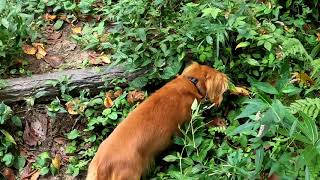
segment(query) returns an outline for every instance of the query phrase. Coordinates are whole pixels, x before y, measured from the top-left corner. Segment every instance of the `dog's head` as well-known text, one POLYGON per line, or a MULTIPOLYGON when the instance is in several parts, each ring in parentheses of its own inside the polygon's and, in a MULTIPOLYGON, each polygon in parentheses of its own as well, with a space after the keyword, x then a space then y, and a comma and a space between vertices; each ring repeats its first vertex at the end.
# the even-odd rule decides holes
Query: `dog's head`
POLYGON ((216 70, 215 69, 205 65, 201 65, 195 62, 191 62, 193 63, 187 67, 183 72, 182 75, 188 77, 193 77, 198 79, 198 81, 196 85, 201 94, 206 96, 211 102, 215 104, 215 106, 219 106, 221 102, 223 99, 223 93, 227 90, 228 86, 228 80, 227 76, 223 73, 216 70))

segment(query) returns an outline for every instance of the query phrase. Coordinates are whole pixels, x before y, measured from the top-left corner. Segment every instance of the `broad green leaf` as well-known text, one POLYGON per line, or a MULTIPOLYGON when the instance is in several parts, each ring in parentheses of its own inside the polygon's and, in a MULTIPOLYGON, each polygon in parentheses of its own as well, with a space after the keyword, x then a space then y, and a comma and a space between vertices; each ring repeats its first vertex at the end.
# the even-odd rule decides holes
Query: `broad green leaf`
POLYGON ((112 113, 108 115, 108 119, 109 118, 113 120, 115 120, 119 117, 118 116, 116 112, 112 112, 112 113))
POLYGON ((11 166, 14 160, 14 156, 10 153, 8 153, 4 155, 2 159, 2 160, 5 164, 5 165, 9 167, 10 166, 11 166))
POLYGON ((271 51, 272 45, 270 42, 266 41, 264 44, 264 47, 269 51, 271 51))
POLYGON ((14 167, 20 171, 23 169, 26 163, 26 161, 25 157, 21 156, 19 156, 15 159, 14 166, 14 167))
POLYGON ((2 102, 1 104, 0 102, 0 124, 4 124, 6 120, 8 120, 10 118, 12 113, 12 109, 8 106, 2 102))
POLYGON ((3 132, 1 133, 5 135, 6 142, 7 141, 11 143, 16 145, 16 143, 13 137, 6 131, 2 129, 3 130, 0 130, 0 132, 3 132))
POLYGON ((248 42, 240 42, 236 47, 235 49, 246 47, 251 44, 248 42))
POLYGON ((253 66, 260 66, 259 62, 256 60, 252 58, 247 58, 246 61, 247 63, 253 66))
POLYGON ((47 167, 42 167, 40 170, 40 175, 43 175, 41 176, 48 174, 49 170, 49 168, 47 167))
POLYGON ((9 20, 8 22, 7 18, 2 18, 1 20, 1 24, 6 28, 8 29, 9 27, 9 20))
POLYGON ((137 89, 144 87, 148 82, 148 78, 147 78, 143 76, 139 77, 138 77, 133 80, 134 81, 129 82, 129 85, 134 88, 139 88, 137 89))
POLYGON ((208 44, 212 45, 213 44, 213 40, 211 36, 209 34, 207 37, 206 35, 206 40, 208 44))
MULTIPOLYGON (((5 88, 6 87, 8 83, 7 80, 1 79, 0 80, 0 90, 5 88)), ((1 46, 1 39, 0 41, 0 48, 1 46)))
POLYGON ((301 125, 301 129, 300 129, 309 139, 312 143, 313 144, 315 144, 318 140, 319 138, 318 133, 318 129, 316 123, 315 125, 315 120, 311 118, 304 113, 303 112, 299 112, 299 113, 303 120, 303 122, 299 122, 301 125))
POLYGON ((73 10, 78 6, 76 4, 69 1, 62 1, 64 6, 65 10, 73 10))
POLYGON ((37 99, 44 96, 50 92, 47 91, 40 91, 36 93, 34 97, 37 99))
POLYGON ((165 161, 168 162, 173 162, 179 159, 179 158, 173 155, 168 155, 162 159, 165 161))
POLYGON ((193 111, 197 109, 198 105, 197 99, 194 99, 193 104, 192 102, 191 108, 193 111))
POLYGON ((284 94, 285 93, 291 95, 299 94, 302 90, 301 88, 296 87, 291 84, 290 84, 286 86, 281 90, 284 94))
POLYGON ((80 136, 80 134, 78 130, 75 129, 73 130, 69 133, 68 132, 67 138, 71 140, 75 139, 80 136))
POLYGON ((5 8, 6 6, 6 0, 0 0, 0 15, 5 8))
POLYGON ((254 122, 248 122, 250 123, 246 123, 239 126, 232 132, 231 131, 230 135, 234 135, 239 134, 246 131, 251 130, 252 130, 252 128, 257 124, 254 122))
POLYGON ((253 82, 252 85, 262 91, 269 94, 278 94, 278 91, 272 86, 268 83, 264 82, 253 82))
POLYGON ((261 147, 254 152, 256 152, 255 163, 255 169, 256 173, 259 173, 262 167, 262 165, 264 157, 264 149, 265 148, 261 147))
POLYGON ((280 101, 276 99, 277 100, 273 100, 271 106, 272 109, 276 117, 275 117, 274 121, 277 123, 278 123, 284 119, 286 113, 285 113, 287 110, 280 101))
POLYGON ((267 108, 267 104, 261 100, 259 99, 253 99, 246 101, 248 104, 245 108, 235 119, 239 119, 241 118, 248 117, 259 111, 263 111, 267 108))
POLYGON ((20 118, 21 117, 15 116, 14 115, 11 119, 12 123, 16 126, 18 127, 22 127, 22 122, 20 118))
POLYGON ((143 41, 146 41, 146 35, 147 37, 146 32, 144 28, 140 28, 138 29, 137 30, 138 38, 143 41))
POLYGON ((210 16, 214 18, 215 19, 216 19, 219 13, 222 12, 221 9, 214 7, 210 7, 212 8, 206 8, 202 10, 203 15, 202 16, 210 17, 208 16, 210 16))
POLYGON ((64 22, 63 20, 57 20, 54 25, 55 26, 53 26, 55 30, 59 30, 62 26, 64 22))

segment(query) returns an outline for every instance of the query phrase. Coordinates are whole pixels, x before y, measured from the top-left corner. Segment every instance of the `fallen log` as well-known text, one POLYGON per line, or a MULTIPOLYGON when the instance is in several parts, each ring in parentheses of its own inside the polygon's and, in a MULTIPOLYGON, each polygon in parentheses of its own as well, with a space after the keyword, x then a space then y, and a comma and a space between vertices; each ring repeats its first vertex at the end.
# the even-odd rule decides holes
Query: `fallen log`
MULTIPOLYGON (((23 77, 19 78, 7 79, 7 84, 5 88, 0 90, 0 101, 4 101, 6 103, 10 103, 24 100, 29 97, 34 97, 38 93, 43 91, 41 100, 49 99, 57 96, 60 92, 59 87, 53 87, 51 84, 45 83, 51 80, 56 80, 64 76, 70 76, 69 82, 70 82, 69 86, 74 86, 76 87, 75 91, 79 91, 87 88, 94 91, 103 88, 104 83, 112 80, 121 78, 125 78, 129 81, 137 77, 143 73, 143 71, 138 71, 133 73, 127 71, 121 66, 104 66, 99 68, 75 69, 49 73, 36 75, 32 75, 31 77, 23 77)), ((113 84, 109 84, 107 88, 113 88, 113 84)))

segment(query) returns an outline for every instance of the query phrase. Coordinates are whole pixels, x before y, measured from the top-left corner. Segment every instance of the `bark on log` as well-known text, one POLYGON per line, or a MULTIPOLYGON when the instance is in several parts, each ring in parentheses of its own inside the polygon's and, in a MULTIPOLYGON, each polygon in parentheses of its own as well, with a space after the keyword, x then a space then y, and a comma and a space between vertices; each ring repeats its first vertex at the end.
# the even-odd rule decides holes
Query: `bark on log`
MULTIPOLYGON (((102 87, 105 81, 110 81, 117 78, 125 78, 130 81, 143 73, 143 71, 134 72, 134 73, 127 72, 123 66, 104 66, 106 67, 94 68, 83 69, 67 70, 63 71, 44 74, 36 75, 29 77, 15 78, 7 80, 8 84, 4 89, 0 89, 0 101, 3 101, 7 103, 10 103, 24 100, 25 98, 33 96, 41 91, 46 91, 45 95, 41 98, 49 99, 58 95, 60 91, 59 91, 58 87, 54 87, 45 83, 49 80, 55 80, 66 75, 70 77, 71 86, 76 86, 78 91, 87 88, 91 90, 96 90, 102 87)), ((108 88, 113 88, 111 84, 108 88)))

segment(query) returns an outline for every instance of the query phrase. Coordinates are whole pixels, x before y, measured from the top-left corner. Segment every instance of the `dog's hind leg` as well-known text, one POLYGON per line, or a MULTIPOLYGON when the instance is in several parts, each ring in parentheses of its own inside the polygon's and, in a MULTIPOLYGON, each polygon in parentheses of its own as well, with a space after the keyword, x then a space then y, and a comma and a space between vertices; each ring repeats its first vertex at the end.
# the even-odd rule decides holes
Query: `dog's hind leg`
POLYGON ((141 180, 141 173, 139 171, 132 169, 127 168, 125 169, 120 169, 119 171, 113 172, 111 180, 141 180))

